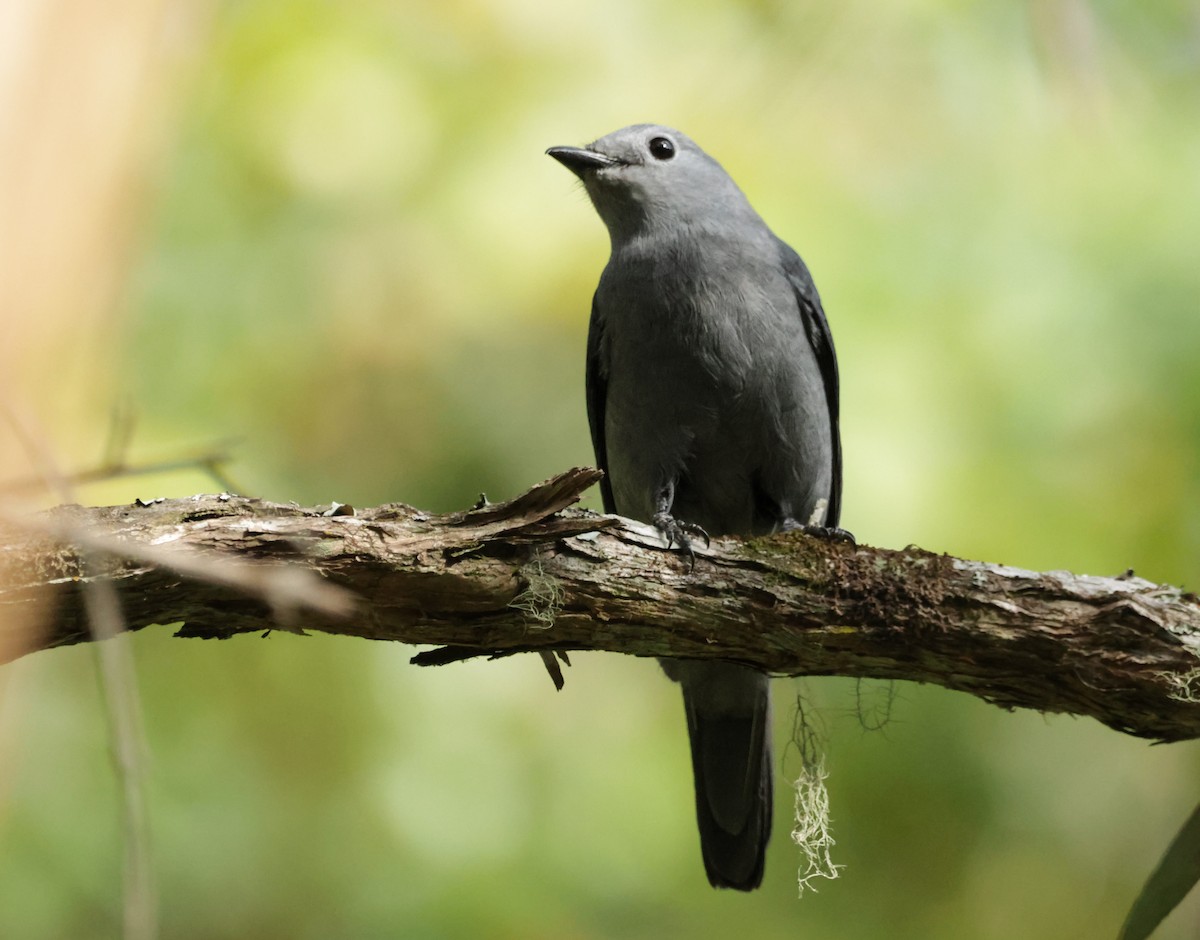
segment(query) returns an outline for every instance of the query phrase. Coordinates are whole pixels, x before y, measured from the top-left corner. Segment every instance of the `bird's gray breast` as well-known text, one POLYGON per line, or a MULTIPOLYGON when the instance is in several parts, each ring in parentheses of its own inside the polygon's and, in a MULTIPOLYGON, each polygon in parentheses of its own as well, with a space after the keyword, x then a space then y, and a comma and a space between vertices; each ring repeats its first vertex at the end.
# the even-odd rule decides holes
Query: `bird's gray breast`
POLYGON ((597 302, 603 333, 599 355, 606 380, 605 429, 608 466, 617 512, 647 521, 652 517, 654 493, 666 483, 675 484, 674 515, 717 534, 771 531, 783 514, 805 523, 816 499, 828 496, 832 474, 831 428, 820 371, 806 334, 795 296, 774 251, 757 246, 660 244, 615 251, 598 288, 597 302))

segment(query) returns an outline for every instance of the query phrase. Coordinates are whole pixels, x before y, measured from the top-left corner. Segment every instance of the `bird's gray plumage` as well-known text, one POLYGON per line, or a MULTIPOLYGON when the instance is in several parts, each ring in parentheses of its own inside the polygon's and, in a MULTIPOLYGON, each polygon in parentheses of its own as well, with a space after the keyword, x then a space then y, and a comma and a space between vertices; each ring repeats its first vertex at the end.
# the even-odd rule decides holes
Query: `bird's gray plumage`
MULTIPOLYGON (((585 148, 555 147, 547 151, 579 176, 611 236, 611 255, 594 297, 587 344, 587 408, 606 510, 656 524, 683 548, 697 525, 710 534, 764 534, 809 523, 821 499, 825 501, 824 527, 838 526, 841 490, 837 368, 832 339, 813 280, 800 257, 772 233, 720 165, 683 134, 661 125, 635 125, 601 138, 585 148)), ((692 748, 699 830, 706 871, 713 886, 750 890, 760 885, 771 824, 772 768, 768 677, 737 664, 695 660, 663 660, 664 671, 681 684, 692 748)))

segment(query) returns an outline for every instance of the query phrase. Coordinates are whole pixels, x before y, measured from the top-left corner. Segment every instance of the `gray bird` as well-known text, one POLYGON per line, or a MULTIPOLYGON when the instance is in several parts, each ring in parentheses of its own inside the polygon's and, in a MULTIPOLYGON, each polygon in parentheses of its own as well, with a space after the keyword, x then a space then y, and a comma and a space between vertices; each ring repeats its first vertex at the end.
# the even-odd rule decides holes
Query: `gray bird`
MULTIPOLYGON (((587 348, 586 389, 588 413, 605 510, 657 525, 668 541, 692 555, 691 537, 726 534, 755 535, 796 528, 840 536, 841 456, 838 422, 838 374, 832 339, 813 280, 800 256, 773 234, 723 168, 687 137, 665 126, 643 124, 624 128, 583 147, 552 147, 547 152, 579 177, 611 237, 611 255, 593 299, 587 348)), ((662 668, 682 689, 692 752, 698 824, 705 867, 711 885, 753 891, 762 880, 772 815, 771 713, 768 676, 744 665, 704 660, 661 660, 662 668)))

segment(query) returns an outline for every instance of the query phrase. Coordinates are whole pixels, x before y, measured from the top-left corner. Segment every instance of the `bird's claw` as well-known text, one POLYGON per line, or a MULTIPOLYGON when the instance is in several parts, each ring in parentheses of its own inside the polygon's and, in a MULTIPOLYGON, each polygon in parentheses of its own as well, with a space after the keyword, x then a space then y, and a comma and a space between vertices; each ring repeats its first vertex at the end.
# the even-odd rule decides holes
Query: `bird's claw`
POLYGON ((707 532, 697 524, 680 521, 667 512, 659 512, 654 515, 653 520, 654 525, 663 535, 667 542, 667 549, 678 546, 687 557, 689 562, 689 572, 694 569, 695 561, 695 553, 692 546, 692 538, 702 538, 706 548, 710 547, 711 539, 707 532))
POLYGON ((855 537, 850 531, 835 526, 831 527, 819 525, 806 524, 799 527, 805 534, 833 542, 848 543, 852 545, 857 545, 855 537))

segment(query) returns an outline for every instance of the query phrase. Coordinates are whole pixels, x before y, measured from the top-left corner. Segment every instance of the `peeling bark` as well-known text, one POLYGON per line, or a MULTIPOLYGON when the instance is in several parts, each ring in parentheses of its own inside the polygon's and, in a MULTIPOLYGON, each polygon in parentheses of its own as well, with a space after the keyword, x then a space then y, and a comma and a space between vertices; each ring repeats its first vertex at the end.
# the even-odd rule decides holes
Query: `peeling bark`
POLYGON ((1166 742, 1200 736, 1200 598, 1179 589, 1131 577, 1107 578, 1025 570, 953 558, 910 547, 899 551, 823 541, 796 532, 751 540, 723 538, 697 550, 693 571, 651 528, 627 520, 566 508, 600 477, 598 471, 575 468, 507 502, 439 516, 396 503, 364 510, 306 508, 232 496, 203 496, 118 507, 58 507, 31 527, 0 528, 0 638, 6 657, 92 639, 81 602, 80 550, 108 549, 108 577, 119 590, 129 629, 180 622, 177 637, 223 638, 281 627, 438 646, 415 657, 424 664, 529 651, 605 650, 636 655, 731 659, 780 675, 839 675, 938 683, 1000 705, 1090 716, 1122 732, 1166 742), (349 616, 311 590, 339 584, 357 599, 349 616), (231 559, 241 563, 238 578, 205 575, 231 559), (12 624, 40 622, 14 636, 12 624))

